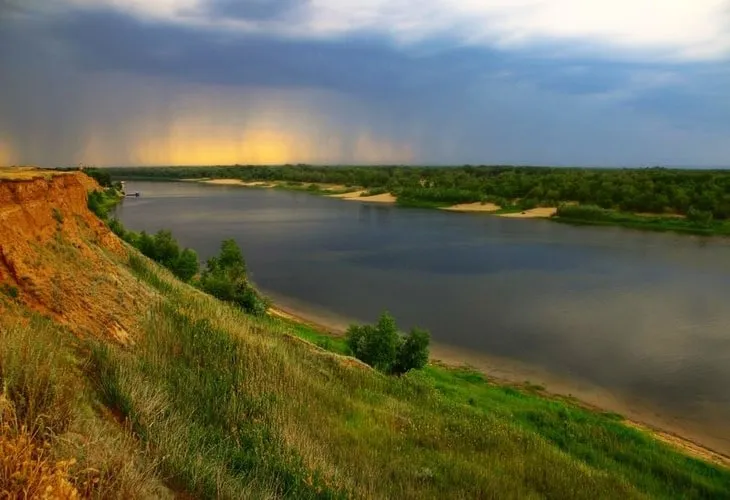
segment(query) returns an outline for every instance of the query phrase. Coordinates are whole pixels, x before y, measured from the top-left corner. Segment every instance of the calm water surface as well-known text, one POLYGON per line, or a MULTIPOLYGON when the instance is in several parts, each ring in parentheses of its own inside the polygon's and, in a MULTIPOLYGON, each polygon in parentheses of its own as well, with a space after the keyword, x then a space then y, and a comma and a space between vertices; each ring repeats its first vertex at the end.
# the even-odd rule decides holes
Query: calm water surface
POLYGON ((592 385, 618 398, 630 409, 640 405, 683 427, 691 435, 727 454, 730 449, 730 241, 634 231, 613 228, 578 228, 541 220, 518 220, 475 214, 460 214, 360 203, 293 192, 185 183, 128 182, 128 190, 142 192, 140 199, 126 199, 117 214, 127 227, 137 230, 171 229, 182 244, 196 249, 203 260, 217 252, 221 240, 233 236, 243 248, 254 281, 280 303, 339 321, 374 321, 382 309, 389 309, 404 328, 416 325, 430 329, 435 341, 467 351, 525 363, 560 377, 592 385))

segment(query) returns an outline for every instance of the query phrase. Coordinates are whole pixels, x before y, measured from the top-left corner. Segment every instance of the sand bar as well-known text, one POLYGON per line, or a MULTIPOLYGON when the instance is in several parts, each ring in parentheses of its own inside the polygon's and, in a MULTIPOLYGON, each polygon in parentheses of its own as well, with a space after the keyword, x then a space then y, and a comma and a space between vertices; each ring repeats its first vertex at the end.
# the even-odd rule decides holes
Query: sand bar
POLYGON ((348 193, 344 195, 333 195, 345 200, 352 201, 370 202, 381 203, 395 203, 398 199, 390 193, 386 193, 370 196, 363 196, 361 195, 367 191, 357 191, 353 193, 348 193))
POLYGON ((258 181, 246 182, 242 180, 238 179, 209 179, 207 180, 200 180, 199 182, 207 184, 220 185, 234 185, 248 187, 269 187, 273 185, 263 181, 258 181))
POLYGON ((558 208, 554 207, 539 207, 514 213, 498 214, 498 215, 503 217, 518 218, 547 218, 551 217, 556 214, 558 208))
POLYGON ((486 203, 477 202, 473 203, 457 204, 452 206, 446 207, 442 207, 443 210, 446 210, 460 212, 494 212, 499 210, 501 208, 499 206, 493 203, 486 203))
POLYGON ((362 194, 366 192, 367 191, 361 190, 357 190, 344 193, 343 193, 328 195, 331 197, 336 198, 340 198, 344 199, 358 197, 362 194))

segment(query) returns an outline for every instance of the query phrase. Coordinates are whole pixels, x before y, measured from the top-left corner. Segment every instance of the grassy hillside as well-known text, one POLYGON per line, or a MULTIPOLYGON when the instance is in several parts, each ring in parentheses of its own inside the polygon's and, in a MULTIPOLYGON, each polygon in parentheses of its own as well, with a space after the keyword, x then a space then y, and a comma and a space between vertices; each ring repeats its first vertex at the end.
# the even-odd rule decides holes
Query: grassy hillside
POLYGON ((288 319, 250 316, 189 286, 130 247, 119 252, 104 239, 92 239, 81 222, 77 233, 66 232, 75 215, 66 213, 46 242, 28 245, 29 258, 44 256, 31 287, 24 282, 4 283, 0 289, 0 491, 15 495, 50 493, 51 497, 142 498, 593 498, 730 498, 730 470, 693 458, 624 423, 619 416, 587 411, 568 401, 545 398, 529 388, 499 386, 473 371, 434 366, 399 377, 384 375, 343 354, 343 341, 288 319), (64 319, 64 292, 81 289, 94 297, 96 289, 105 290, 110 281, 120 290, 116 303, 106 292, 98 297, 108 313, 86 318, 82 330, 64 319), (76 275, 76 281, 57 280, 56 309, 41 307, 32 292, 62 264, 76 275))

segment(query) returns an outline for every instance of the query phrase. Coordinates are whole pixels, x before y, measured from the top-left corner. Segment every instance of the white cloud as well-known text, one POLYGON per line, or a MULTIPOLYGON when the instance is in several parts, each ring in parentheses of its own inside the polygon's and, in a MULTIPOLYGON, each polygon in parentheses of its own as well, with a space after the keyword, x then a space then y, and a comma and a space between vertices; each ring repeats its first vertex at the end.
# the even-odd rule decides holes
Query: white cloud
POLYGON ((610 52, 621 57, 657 58, 676 61, 721 59, 730 56, 730 3, 726 0, 416 0, 314 0, 303 2, 294 15, 265 21, 213 18, 206 14, 206 4, 212 0, 66 0, 77 6, 97 6, 103 4, 141 16, 214 27, 279 34, 284 36, 308 38, 329 38, 355 33, 380 33, 404 44, 445 36, 460 43, 513 48, 560 44, 562 50, 581 53, 610 52))

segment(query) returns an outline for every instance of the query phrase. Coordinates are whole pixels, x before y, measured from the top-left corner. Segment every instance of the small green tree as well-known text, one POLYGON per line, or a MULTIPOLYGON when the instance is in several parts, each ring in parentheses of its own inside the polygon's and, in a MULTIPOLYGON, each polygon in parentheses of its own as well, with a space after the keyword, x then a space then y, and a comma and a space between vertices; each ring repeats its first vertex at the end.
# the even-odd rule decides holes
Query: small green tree
POLYGON ((430 335, 428 331, 414 327, 400 344, 392 370, 396 374, 402 374, 414 369, 421 369, 428 363, 429 355, 429 351, 430 335))
POLYGON ((137 248, 146 256, 154 260, 158 260, 156 256, 156 248, 154 239, 145 230, 141 231, 137 240, 137 248))
POLYGON ((256 290, 246 277, 246 264, 240 249, 234 240, 229 239, 222 242, 220 254, 216 257, 211 257, 207 262, 206 268, 201 277, 199 285, 202 290, 222 300, 234 303, 249 313, 256 315, 264 315, 270 306, 269 301, 256 290))
POLYGON ((220 253, 216 261, 216 264, 225 270, 230 277, 235 279, 245 277, 247 271, 247 267, 241 250, 233 238, 222 241, 220 253))
POLYGON ((186 282, 193 278, 199 271, 199 262, 197 253, 191 249, 187 248, 182 251, 174 262, 171 270, 177 277, 186 282))
POLYGON ((112 182, 110 173, 104 169, 94 168, 87 168, 82 172, 90 177, 94 179, 103 187, 108 187, 112 186, 112 182))
POLYGON ((166 267, 173 269, 180 255, 180 248, 178 243, 169 230, 159 230, 153 238, 154 242, 153 259, 161 263, 166 267))
POLYGON ((354 356, 378 370, 388 373, 401 374, 413 369, 422 368, 428 362, 430 334, 426 331, 414 327, 408 336, 403 337, 398 331, 395 319, 386 311, 380 317, 376 325, 351 325, 347 332, 347 344, 354 356))

